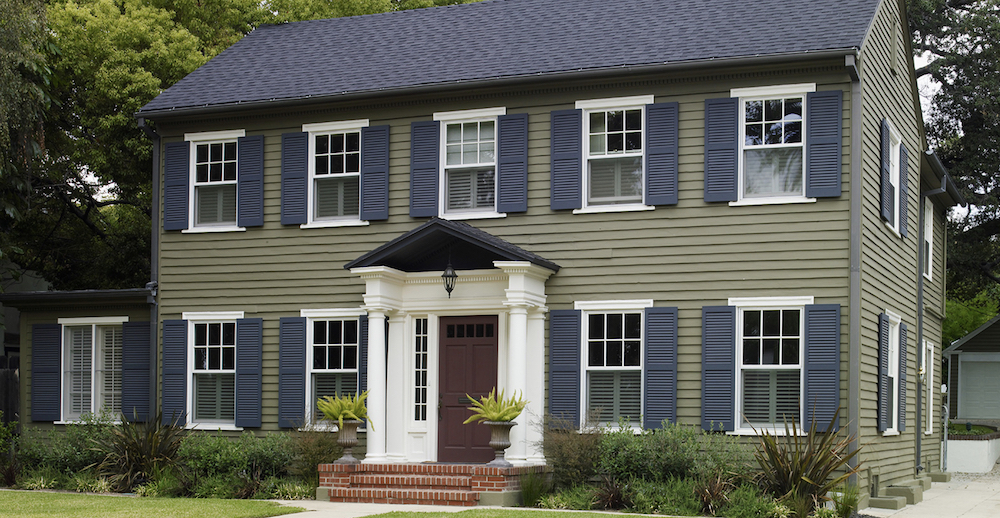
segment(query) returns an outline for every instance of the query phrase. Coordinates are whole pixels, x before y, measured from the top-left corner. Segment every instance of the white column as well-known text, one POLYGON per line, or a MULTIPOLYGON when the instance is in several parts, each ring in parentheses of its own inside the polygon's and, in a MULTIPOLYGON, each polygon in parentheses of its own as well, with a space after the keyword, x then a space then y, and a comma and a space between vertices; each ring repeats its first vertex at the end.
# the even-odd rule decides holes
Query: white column
POLYGON ((369 394, 367 399, 368 415, 372 425, 367 428, 367 449, 364 463, 386 463, 386 432, 387 428, 386 413, 386 359, 385 310, 380 308, 369 308, 368 315, 368 342, 367 387, 369 394))
POLYGON ((405 341, 405 331, 406 313, 399 311, 390 315, 389 320, 388 351, 386 385, 386 438, 387 460, 391 462, 404 462, 406 458, 405 444, 406 434, 406 418, 409 414, 404 410, 408 401, 407 382, 411 377, 407 371, 408 360, 410 353, 410 349, 405 341))
POLYGON ((527 462, 533 465, 545 463, 545 458, 541 446, 545 404, 545 349, 544 332, 546 308, 542 307, 531 308, 528 316, 527 327, 526 396, 529 402, 525 410, 526 428, 527 462))
MULTIPOLYGON (((508 345, 506 394, 510 395, 517 394, 523 398, 527 398, 526 385, 527 353, 527 306, 523 304, 508 304, 509 310, 509 332, 507 338, 508 345)), ((507 461, 517 464, 525 463, 527 454, 526 433, 528 424, 527 413, 523 412, 516 420, 517 426, 511 429, 511 446, 506 452, 507 461)))

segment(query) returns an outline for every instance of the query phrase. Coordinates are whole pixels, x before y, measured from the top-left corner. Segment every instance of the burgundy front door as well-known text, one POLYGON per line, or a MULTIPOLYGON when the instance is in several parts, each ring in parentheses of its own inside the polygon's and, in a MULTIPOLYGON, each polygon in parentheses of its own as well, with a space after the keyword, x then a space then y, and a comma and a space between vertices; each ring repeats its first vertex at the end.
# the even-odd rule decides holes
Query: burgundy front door
POLYGON ((444 317, 440 319, 439 420, 438 462, 488 462, 495 458, 494 450, 489 446, 490 430, 488 426, 480 424, 462 424, 473 413, 467 409, 472 405, 467 395, 477 399, 489 393, 497 384, 498 350, 498 318, 494 316, 478 316, 474 317, 444 317))

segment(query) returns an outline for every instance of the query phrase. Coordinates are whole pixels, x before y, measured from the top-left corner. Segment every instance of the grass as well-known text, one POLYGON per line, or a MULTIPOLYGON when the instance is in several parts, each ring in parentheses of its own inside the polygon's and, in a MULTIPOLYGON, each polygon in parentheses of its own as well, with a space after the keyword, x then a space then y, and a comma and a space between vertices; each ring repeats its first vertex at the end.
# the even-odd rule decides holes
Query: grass
POLYGON ((112 518, 142 516, 155 516, 159 518, 200 518, 206 516, 214 516, 230 518, 260 518, 300 512, 301 508, 283 507, 275 502, 244 500, 199 499, 177 498, 138 498, 122 496, 92 495, 33 491, 29 492, 13 491, 0 491, 0 515, 22 518, 50 518, 54 516, 88 518, 112 518))
POLYGON ((539 510, 508 508, 502 509, 479 509, 456 512, 411 512, 399 511, 376 515, 369 518, 500 518, 593 518, 599 514, 585 511, 576 512, 539 510))

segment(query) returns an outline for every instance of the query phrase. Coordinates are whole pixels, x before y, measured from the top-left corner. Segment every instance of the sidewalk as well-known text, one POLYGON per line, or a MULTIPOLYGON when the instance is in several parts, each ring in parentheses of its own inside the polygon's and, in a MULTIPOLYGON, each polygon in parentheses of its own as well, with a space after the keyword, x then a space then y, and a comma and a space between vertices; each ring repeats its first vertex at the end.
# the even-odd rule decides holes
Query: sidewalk
POLYGON ((278 503, 284 506, 305 508, 306 512, 289 515, 298 518, 354 518, 387 513, 395 511, 436 513, 447 512, 458 512, 473 509, 480 509, 484 507, 413 505, 357 503, 335 503, 313 500, 294 500, 280 501, 278 503))
POLYGON ((931 489, 923 493, 923 501, 914 505, 909 505, 899 510, 868 508, 861 510, 859 514, 880 518, 884 517, 901 518, 989 518, 1000 517, 1000 463, 991 473, 953 473, 951 482, 933 484, 931 489))

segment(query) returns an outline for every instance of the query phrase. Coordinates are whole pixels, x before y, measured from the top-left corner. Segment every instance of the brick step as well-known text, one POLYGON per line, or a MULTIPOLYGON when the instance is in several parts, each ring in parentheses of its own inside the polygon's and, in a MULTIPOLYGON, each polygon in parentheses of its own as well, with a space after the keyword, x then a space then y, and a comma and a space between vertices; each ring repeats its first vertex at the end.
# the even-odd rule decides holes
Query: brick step
POLYGON ((363 488, 330 488, 329 493, 330 502, 347 502, 370 503, 431 505, 466 506, 476 506, 480 495, 476 492, 459 490, 435 490, 390 488, 386 489, 380 488, 373 489, 363 488))
POLYGON ((471 476, 452 476, 421 474, 377 474, 363 473, 361 474, 351 474, 350 479, 350 487, 361 488, 398 488, 405 489, 472 490, 472 481, 471 476))

